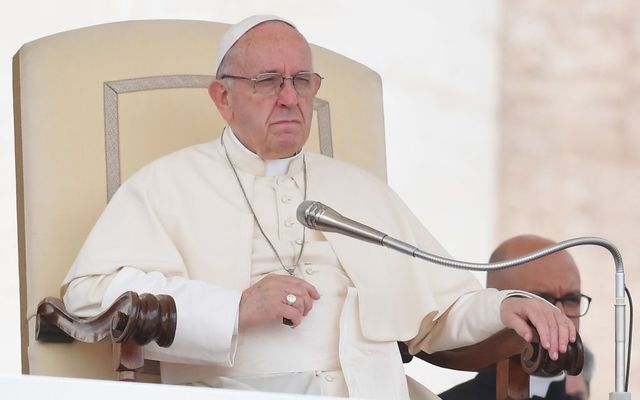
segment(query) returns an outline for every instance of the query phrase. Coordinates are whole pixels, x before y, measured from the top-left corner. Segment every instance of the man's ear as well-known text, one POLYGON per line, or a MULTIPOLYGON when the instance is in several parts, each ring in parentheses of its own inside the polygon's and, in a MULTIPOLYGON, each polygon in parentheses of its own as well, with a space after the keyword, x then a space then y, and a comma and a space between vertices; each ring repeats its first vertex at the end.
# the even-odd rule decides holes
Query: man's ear
POLYGON ((229 100, 229 90, 220 80, 214 79, 208 88, 208 92, 211 98, 215 104, 219 112, 226 121, 229 121, 233 115, 232 109, 229 100))

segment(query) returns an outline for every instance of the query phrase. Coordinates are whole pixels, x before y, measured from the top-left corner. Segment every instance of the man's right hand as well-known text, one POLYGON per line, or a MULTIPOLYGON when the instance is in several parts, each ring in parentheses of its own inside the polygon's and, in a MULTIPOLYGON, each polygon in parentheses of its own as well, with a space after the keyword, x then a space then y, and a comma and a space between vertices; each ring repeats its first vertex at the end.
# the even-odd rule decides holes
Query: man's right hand
POLYGON ((285 317, 293 323, 292 327, 298 326, 311 309, 314 301, 319 299, 320 295, 314 286, 307 282, 296 277, 285 275, 270 274, 243 291, 240 302, 239 317, 239 329, 244 329, 267 322, 280 321, 285 317), (294 304, 289 304, 286 299, 288 294, 293 294, 297 298, 294 304))

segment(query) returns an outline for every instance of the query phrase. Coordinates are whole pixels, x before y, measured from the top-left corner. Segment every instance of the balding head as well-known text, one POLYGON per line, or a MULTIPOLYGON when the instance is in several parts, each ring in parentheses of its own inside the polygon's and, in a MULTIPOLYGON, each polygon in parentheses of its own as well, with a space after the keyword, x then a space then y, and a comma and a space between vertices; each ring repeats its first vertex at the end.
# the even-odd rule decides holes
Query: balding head
MULTIPOLYGON (((579 271, 571 255, 566 251, 561 251, 513 268, 487 272, 487 287, 503 290, 508 289, 516 289, 536 293, 546 293, 558 298, 571 294, 580 293, 581 285, 579 271)), ((533 235, 522 235, 507 240, 498 246, 491 256, 490 261, 495 262, 501 261, 524 255, 555 243, 551 240, 533 235)))
MULTIPOLYGON (((580 277, 578 269, 571 255, 566 251, 561 251, 517 267, 496 271, 487 272, 487 287, 495 288, 500 290, 507 289, 516 289, 534 292, 544 292, 553 294, 559 297, 568 290, 580 292, 580 277)), ((491 256, 490 261, 496 262, 518 257, 554 244, 551 240, 533 235, 520 235, 507 240, 498 246, 491 256)))

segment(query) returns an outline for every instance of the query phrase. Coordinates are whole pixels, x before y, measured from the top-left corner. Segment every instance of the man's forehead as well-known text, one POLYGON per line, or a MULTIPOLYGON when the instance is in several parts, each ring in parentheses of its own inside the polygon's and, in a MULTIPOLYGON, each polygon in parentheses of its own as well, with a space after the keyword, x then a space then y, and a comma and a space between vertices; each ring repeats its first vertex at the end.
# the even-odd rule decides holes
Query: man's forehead
POLYGON ((554 294, 565 294, 580 290, 580 280, 579 273, 573 264, 569 263, 562 259, 554 260, 539 260, 506 271, 502 274, 503 284, 516 288, 524 290, 544 292, 554 294), (552 261, 562 261, 556 263, 552 261))

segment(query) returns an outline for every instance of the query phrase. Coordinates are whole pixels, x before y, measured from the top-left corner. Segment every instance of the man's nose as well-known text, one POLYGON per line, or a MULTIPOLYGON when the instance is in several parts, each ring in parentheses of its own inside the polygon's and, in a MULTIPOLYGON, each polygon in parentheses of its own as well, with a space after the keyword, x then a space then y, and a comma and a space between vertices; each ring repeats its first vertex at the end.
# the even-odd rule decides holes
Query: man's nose
POLYGON ((289 78, 288 79, 284 79, 278 96, 278 103, 282 105, 292 107, 290 106, 295 106, 298 102, 298 94, 293 84, 293 79, 289 78))

